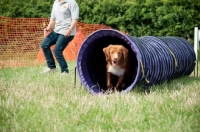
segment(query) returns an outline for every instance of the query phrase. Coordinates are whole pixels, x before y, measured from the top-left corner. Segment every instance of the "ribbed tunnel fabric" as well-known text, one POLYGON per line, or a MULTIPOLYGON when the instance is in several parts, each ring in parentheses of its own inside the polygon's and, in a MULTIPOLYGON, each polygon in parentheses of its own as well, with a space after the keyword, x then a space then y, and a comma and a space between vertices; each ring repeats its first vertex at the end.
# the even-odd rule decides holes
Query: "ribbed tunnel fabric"
POLYGON ((121 93, 127 93, 136 86, 140 82, 144 83, 148 86, 159 83, 165 80, 170 80, 170 79, 184 75, 190 75, 194 69, 196 59, 194 50, 190 43, 186 40, 182 38, 178 37, 166 37, 144 36, 139 38, 132 36, 127 35, 120 32, 116 30, 110 29, 101 29, 103 30, 98 30, 89 35, 83 42, 79 50, 76 63, 77 67, 78 75, 82 83, 87 90, 94 95, 103 93, 102 91, 106 90, 106 63, 105 56, 102 49, 110 44, 120 44, 124 46, 129 50, 129 54, 131 59, 131 68, 133 72, 131 79, 131 81, 125 84, 126 88, 121 91, 121 93))

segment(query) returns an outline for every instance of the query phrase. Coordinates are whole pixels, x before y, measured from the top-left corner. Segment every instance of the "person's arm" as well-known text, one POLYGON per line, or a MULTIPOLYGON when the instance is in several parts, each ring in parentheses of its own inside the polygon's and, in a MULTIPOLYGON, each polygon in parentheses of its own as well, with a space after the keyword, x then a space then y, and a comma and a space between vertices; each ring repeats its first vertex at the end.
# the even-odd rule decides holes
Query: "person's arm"
POLYGON ((54 14, 53 11, 54 6, 56 1, 55 0, 52 8, 51 15, 48 26, 45 28, 44 29, 44 35, 46 35, 46 33, 53 30, 55 26, 55 19, 56 19, 54 14))
POLYGON ((47 32, 52 31, 55 25, 55 21, 51 19, 50 20, 48 25, 44 30, 44 34, 45 36, 47 32))
POLYGON ((65 36, 69 36, 74 28, 75 28, 78 22, 79 14, 79 8, 78 4, 74 1, 71 1, 69 5, 69 9, 71 13, 71 17, 72 21, 70 26, 68 30, 66 31, 65 36))
POLYGON ((69 36, 71 33, 73 29, 74 29, 78 22, 78 19, 73 19, 69 28, 66 32, 65 36, 69 36))
POLYGON ((45 29, 47 30, 45 31, 49 31, 53 30, 53 29, 55 25, 55 21, 51 19, 50 20, 50 21, 48 25, 45 29))

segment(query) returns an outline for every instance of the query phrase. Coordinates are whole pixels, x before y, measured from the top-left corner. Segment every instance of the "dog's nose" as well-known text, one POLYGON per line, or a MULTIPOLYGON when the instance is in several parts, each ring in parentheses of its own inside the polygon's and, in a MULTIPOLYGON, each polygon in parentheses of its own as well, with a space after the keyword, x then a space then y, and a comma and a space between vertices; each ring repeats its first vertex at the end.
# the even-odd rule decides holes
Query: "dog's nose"
POLYGON ((119 58, 115 57, 114 56, 114 60, 117 60, 119 58))
POLYGON ((113 59, 116 60, 118 59, 118 56, 115 54, 113 59))

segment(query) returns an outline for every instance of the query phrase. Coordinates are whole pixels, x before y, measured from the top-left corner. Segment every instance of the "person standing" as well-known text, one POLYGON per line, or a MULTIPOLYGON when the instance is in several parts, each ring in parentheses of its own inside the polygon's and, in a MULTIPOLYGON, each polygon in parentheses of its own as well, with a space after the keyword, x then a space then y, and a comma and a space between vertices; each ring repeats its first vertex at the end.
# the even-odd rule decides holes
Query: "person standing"
POLYGON ((76 26, 78 21, 79 15, 79 7, 75 0, 55 0, 52 8, 50 20, 48 25, 44 30, 44 34, 45 34, 50 31, 49 35, 46 36, 41 44, 41 47, 47 62, 47 68, 42 72, 44 73, 48 73, 56 71, 56 65, 50 47, 55 44, 54 50, 53 51, 61 70, 61 74, 68 74, 69 72, 68 65, 62 53, 70 41, 72 41, 76 33, 76 26))

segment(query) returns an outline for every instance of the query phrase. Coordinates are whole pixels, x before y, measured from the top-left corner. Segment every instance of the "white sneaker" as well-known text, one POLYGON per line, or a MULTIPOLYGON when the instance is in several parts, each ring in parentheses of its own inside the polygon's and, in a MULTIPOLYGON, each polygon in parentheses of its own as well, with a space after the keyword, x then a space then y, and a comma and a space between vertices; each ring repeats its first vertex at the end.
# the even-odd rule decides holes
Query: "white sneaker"
POLYGON ((62 75, 68 75, 69 73, 65 71, 60 74, 62 75))
POLYGON ((53 69, 49 68, 47 68, 41 73, 45 73, 56 72, 56 68, 51 68, 53 69))

